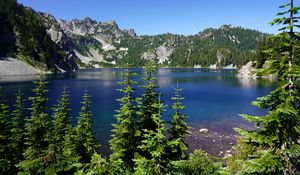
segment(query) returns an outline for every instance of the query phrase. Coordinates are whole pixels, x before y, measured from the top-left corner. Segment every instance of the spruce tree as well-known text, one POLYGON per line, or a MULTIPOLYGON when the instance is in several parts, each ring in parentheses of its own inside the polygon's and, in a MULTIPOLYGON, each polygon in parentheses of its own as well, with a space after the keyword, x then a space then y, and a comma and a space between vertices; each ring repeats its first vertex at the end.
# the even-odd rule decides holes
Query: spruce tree
MULTIPOLYGON (((8 106, 4 103, 7 101, 5 101, 1 91, 0 90, 0 174, 10 174, 12 169, 11 165, 10 167, 12 159, 10 153, 10 139, 11 135, 10 130, 9 113, 8 106)), ((0 89, 1 90, 1 86, 0 89)))
POLYGON ((258 98, 254 105, 264 109, 269 109, 269 113, 263 117, 255 116, 243 115, 248 121, 256 123, 256 126, 263 127, 248 131, 240 129, 237 129, 244 144, 251 146, 252 147, 247 149, 249 155, 245 156, 235 156, 244 158, 235 160, 240 165, 239 174, 300 174, 300 127, 300 94, 299 87, 293 82, 299 78, 299 67, 293 64, 294 50, 300 48, 293 45, 298 38, 299 34, 294 32, 294 27, 300 27, 293 22, 297 22, 299 17, 293 16, 298 13, 300 7, 293 7, 293 0, 290 1, 292 2, 280 7, 283 8, 289 7, 288 11, 278 13, 279 16, 284 15, 283 17, 275 19, 272 24, 282 24, 285 26, 280 29, 285 31, 273 37, 276 39, 280 39, 281 43, 278 48, 271 48, 267 50, 267 52, 278 55, 272 61, 271 71, 275 72, 279 72, 278 76, 281 81, 282 85, 273 91, 268 95, 264 97, 258 98))
POLYGON ((178 87, 178 83, 177 81, 177 86, 175 89, 175 93, 174 97, 171 98, 174 102, 172 106, 173 111, 174 110, 173 114, 173 118, 170 123, 171 125, 170 129, 168 129, 169 136, 168 141, 168 158, 171 160, 178 160, 186 158, 187 145, 184 140, 187 135, 188 128, 187 124, 185 120, 187 116, 183 114, 182 114, 181 110, 185 108, 184 107, 181 102, 184 98, 179 93, 183 90, 178 87))
MULTIPOLYGON (((138 103, 138 106, 139 110, 137 111, 138 117, 137 122, 136 141, 139 145, 143 139, 143 135, 145 134, 145 130, 152 131, 156 130, 157 126, 157 122, 153 120, 152 116, 153 114, 157 114, 159 111, 156 104, 158 103, 158 93, 156 89, 160 87, 155 84, 156 79, 153 75, 156 71, 156 66, 154 62, 155 61, 149 61, 146 66, 145 71, 144 69, 145 73, 143 80, 145 83, 145 85, 141 87, 145 90, 144 91, 141 98, 141 102, 138 103)), ((147 158, 150 158, 149 152, 138 149, 139 154, 147 158)))
MULTIPOLYGON (((75 173, 75 175, 107 175, 108 173, 108 165, 105 159, 101 157, 98 153, 94 153, 92 156, 91 161, 90 163, 86 163, 80 170, 75 173)), ((114 173, 111 174, 118 174, 122 175, 118 172, 114 173)), ((123 172, 122 174, 124 174, 123 172)))
POLYGON ((81 110, 78 117, 78 122, 75 129, 76 130, 76 134, 75 138, 76 142, 76 148, 75 148, 77 153, 80 157, 80 162, 83 163, 89 163, 91 160, 93 154, 97 152, 97 151, 100 146, 96 142, 94 134, 92 130, 92 121, 91 116, 92 118, 90 103, 91 105, 90 96, 87 90, 85 90, 84 93, 83 97, 81 110))
MULTIPOLYGON (((25 141, 25 125, 27 118, 25 114, 25 109, 24 104, 23 93, 22 93, 19 91, 16 95, 16 101, 14 106, 15 108, 12 114, 13 115, 12 119, 12 123, 11 134, 12 134, 11 139, 11 144, 10 146, 13 151, 12 153, 13 157, 12 165, 13 167, 24 159, 23 154, 26 148, 24 143, 25 141)), ((17 169, 14 170, 17 171, 17 169)))
POLYGON ((155 90, 160 87, 155 84, 156 78, 152 76, 156 71, 157 68, 155 63, 153 62, 155 61, 149 61, 146 66, 145 71, 145 76, 142 80, 146 83, 143 87, 144 91, 142 95, 142 103, 140 107, 140 112, 138 124, 140 126, 140 130, 146 129, 149 130, 153 130, 157 128, 157 124, 152 118, 152 114, 157 114, 159 109, 154 105, 153 104, 157 103, 158 99, 158 92, 155 90))
POLYGON ((69 93, 66 87, 65 87, 58 101, 58 104, 55 106, 54 111, 54 126, 52 134, 52 137, 53 143, 57 144, 58 146, 62 146, 65 139, 64 138, 69 132, 72 126, 71 125, 71 110, 69 97, 69 93))
POLYGON ((134 87, 137 83, 131 79, 132 73, 129 72, 129 68, 125 73, 125 80, 119 84, 123 85, 123 89, 118 90, 123 93, 123 97, 117 100, 120 102, 120 108, 116 112, 118 113, 115 115, 117 123, 113 125, 114 129, 112 131, 113 133, 112 138, 110 141, 110 149, 112 150, 112 154, 110 156, 110 163, 112 166, 111 170, 114 171, 112 174, 124 174, 127 170, 127 172, 131 172, 133 170, 134 162, 133 163, 134 154, 136 151, 136 142, 135 138, 136 124, 136 112, 137 108, 136 105, 138 98, 134 97, 135 87, 134 87))
POLYGON ((28 98, 32 103, 29 109, 31 112, 31 117, 26 124, 26 132, 25 143, 27 148, 24 153, 24 160, 18 164, 19 168, 24 172, 30 174, 44 174, 49 164, 54 159, 53 152, 49 150, 50 138, 50 131, 51 123, 50 118, 48 112, 48 108, 47 104, 48 98, 46 98, 46 94, 48 91, 46 87, 47 83, 42 81, 37 81, 39 82, 35 82, 36 87, 32 90, 35 96, 28 98))
POLYGON ((164 110, 164 106, 162 102, 160 101, 160 97, 158 97, 158 101, 152 104, 152 108, 158 109, 157 113, 152 113, 151 118, 153 122, 155 122, 156 129, 155 127, 154 130, 143 129, 143 133, 144 131, 143 139, 138 147, 139 148, 143 151, 147 152, 150 156, 146 157, 142 155, 137 154, 135 159, 134 160, 136 165, 135 170, 135 174, 140 175, 154 175, 165 174, 166 172, 166 166, 168 163, 165 158, 166 158, 165 154, 166 144, 166 135, 165 137, 166 127, 165 122, 161 119, 163 110, 164 110))
POLYGON ((54 109, 54 125, 52 135, 50 148, 54 151, 55 161, 52 165, 54 168, 56 173, 65 174, 71 174, 75 168, 74 164, 78 163, 79 159, 74 149, 76 144, 73 138, 74 137, 72 131, 73 129, 71 123, 71 110, 69 97, 69 93, 66 87, 65 87, 58 101, 58 103, 54 109))
POLYGON ((210 156, 205 152, 201 150, 194 150, 191 154, 190 152, 189 159, 187 160, 180 160, 171 162, 171 164, 169 170, 169 174, 176 175, 182 174, 187 175, 227 175, 227 173, 222 171, 221 169, 221 165, 219 163, 215 163, 214 158, 210 156))

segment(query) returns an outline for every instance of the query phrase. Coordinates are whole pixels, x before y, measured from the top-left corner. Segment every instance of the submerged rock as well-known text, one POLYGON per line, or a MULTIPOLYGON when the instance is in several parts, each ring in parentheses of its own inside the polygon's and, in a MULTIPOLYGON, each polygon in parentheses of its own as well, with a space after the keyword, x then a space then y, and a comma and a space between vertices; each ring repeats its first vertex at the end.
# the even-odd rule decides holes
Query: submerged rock
POLYGON ((206 128, 203 128, 198 131, 202 134, 206 134, 210 131, 206 128))

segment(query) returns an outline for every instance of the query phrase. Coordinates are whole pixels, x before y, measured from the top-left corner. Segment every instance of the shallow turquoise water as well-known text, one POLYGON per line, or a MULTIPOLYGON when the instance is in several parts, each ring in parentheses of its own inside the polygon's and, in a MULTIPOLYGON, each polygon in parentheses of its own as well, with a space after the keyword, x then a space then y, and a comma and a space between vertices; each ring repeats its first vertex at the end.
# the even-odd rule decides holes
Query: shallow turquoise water
MULTIPOLYGON (((174 95, 173 87, 175 87, 177 82, 183 90, 182 95, 186 98, 183 102, 186 107, 183 112, 189 116, 187 120, 188 124, 192 126, 208 126, 216 123, 221 124, 224 130, 231 130, 233 124, 244 122, 238 114, 244 113, 256 115, 261 115, 267 112, 251 106, 251 101, 255 100, 257 97, 266 95, 269 91, 275 87, 275 84, 266 80, 236 79, 234 70, 185 69, 187 68, 174 69, 160 68, 156 75, 158 84, 161 88, 160 91, 163 95, 162 98, 168 106, 168 110, 172 104, 170 98, 174 95)), ((122 75, 123 69, 111 69, 81 70, 73 73, 47 76, 43 78, 49 82, 48 86, 49 90, 48 98, 51 98, 49 105, 55 104, 57 98, 61 92, 62 89, 66 84, 71 93, 71 98, 73 113, 73 122, 75 123, 77 115, 80 109, 80 103, 83 92, 86 87, 92 96, 92 109, 93 113, 94 129, 97 138, 102 145, 102 150, 104 153, 108 151, 108 141, 110 137, 111 124, 115 121, 113 114, 118 107, 118 103, 115 99, 120 98, 122 94, 115 90, 121 86, 116 83, 123 79, 122 75)), ((1 77, 0 82, 9 104, 12 104, 15 98, 13 94, 20 89, 24 93, 26 97, 30 96, 33 85, 32 80, 36 80, 38 77, 26 76, 15 76, 11 77, 1 77)), ((131 69, 139 74, 135 80, 140 81, 143 74, 143 69, 131 69)), ((165 112, 164 117, 165 121, 170 119, 170 115, 165 112)))

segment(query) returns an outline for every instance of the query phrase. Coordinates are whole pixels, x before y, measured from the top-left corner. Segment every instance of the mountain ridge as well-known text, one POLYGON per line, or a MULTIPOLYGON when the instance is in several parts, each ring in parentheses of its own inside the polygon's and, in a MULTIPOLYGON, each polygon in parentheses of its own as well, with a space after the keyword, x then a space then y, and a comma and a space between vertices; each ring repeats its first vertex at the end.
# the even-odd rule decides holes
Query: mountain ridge
MULTIPOLYGON (((32 65, 36 68, 42 69, 46 71, 58 72, 71 71, 79 68, 117 67, 125 66, 128 62, 131 66, 138 67, 144 66, 147 60, 154 60, 162 66, 169 67, 208 67, 219 68, 228 66, 235 67, 239 67, 254 59, 254 54, 259 40, 264 39, 270 35, 258 31, 230 25, 224 25, 218 28, 208 28, 193 35, 186 36, 182 35, 168 33, 156 35, 137 35, 134 29, 120 29, 116 21, 99 22, 88 17, 84 19, 75 19, 68 21, 61 19, 57 19, 52 15, 48 13, 38 12, 29 7, 25 7, 17 3, 13 0, 4 0, 9 4, 14 4, 11 11, 3 12, 2 11, 0 21, 4 26, 4 36, 0 36, 0 55, 9 56, 17 55, 22 60, 32 65), (15 12, 16 7, 22 12, 11 17, 8 15, 15 12), (27 31, 19 29, 19 28, 30 28, 34 31, 27 31), (24 19, 28 20, 33 19, 29 24, 23 22, 24 19), (33 37, 35 44, 29 42, 33 37), (24 35, 23 39, 16 34, 24 35), (6 37, 13 39, 9 41, 6 37), (11 41, 15 42, 7 45, 11 41)), ((6 4, 0 4, 0 8, 5 8, 6 4)))

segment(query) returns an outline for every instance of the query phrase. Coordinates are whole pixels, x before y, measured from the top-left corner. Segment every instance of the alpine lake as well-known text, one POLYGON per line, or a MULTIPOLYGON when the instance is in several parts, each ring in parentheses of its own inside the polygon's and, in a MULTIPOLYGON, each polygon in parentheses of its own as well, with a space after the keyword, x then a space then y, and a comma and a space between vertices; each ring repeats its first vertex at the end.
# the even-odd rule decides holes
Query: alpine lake
MULTIPOLYGON (((182 102, 185 108, 182 112, 188 116, 186 121, 190 127, 189 134, 186 139, 189 146, 189 151, 196 149, 201 148, 211 154, 221 157, 229 153, 236 140, 236 134, 233 128, 238 127, 245 129, 250 129, 253 125, 242 118, 239 114, 246 114, 262 116, 268 112, 251 105, 251 102, 262 96, 267 94, 276 87, 276 83, 265 79, 239 78, 236 77, 236 70, 214 69, 172 68, 160 68, 155 75, 157 79, 157 83, 160 87, 159 91, 162 95, 162 99, 166 107, 166 112, 163 113, 163 119, 170 122, 172 111, 171 109, 172 103, 171 97, 174 97, 174 88, 178 85, 182 89, 181 94, 185 99, 182 102), (206 134, 198 132, 202 128, 206 128, 210 131, 206 134)), ((119 106, 117 99, 122 97, 122 93, 116 90, 123 87, 117 83, 124 79, 123 73, 126 69, 118 68, 105 68, 101 69, 80 70, 71 73, 51 75, 47 75, 42 77, 34 76, 10 76, 0 77, 0 85, 7 101, 10 106, 14 105, 15 95, 19 90, 24 93, 26 98, 33 95, 31 90, 35 87, 33 81, 42 79, 48 82, 48 90, 49 106, 54 106, 63 88, 66 86, 70 92, 70 96, 72 111, 72 122, 76 125, 76 119, 81 107, 81 101, 84 90, 88 89, 92 101, 93 127, 96 138, 101 144, 101 148, 100 152, 105 156, 109 156, 109 142, 111 135, 112 124, 116 121, 114 115, 119 106)), ((143 86, 143 69, 129 69, 138 74, 133 78, 143 86)), ((141 95, 142 89, 138 88, 136 94, 141 95)), ((29 107, 30 103, 27 100, 26 107, 29 107)))

